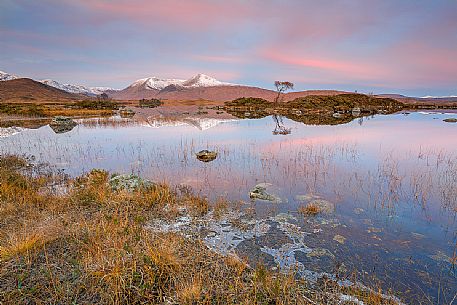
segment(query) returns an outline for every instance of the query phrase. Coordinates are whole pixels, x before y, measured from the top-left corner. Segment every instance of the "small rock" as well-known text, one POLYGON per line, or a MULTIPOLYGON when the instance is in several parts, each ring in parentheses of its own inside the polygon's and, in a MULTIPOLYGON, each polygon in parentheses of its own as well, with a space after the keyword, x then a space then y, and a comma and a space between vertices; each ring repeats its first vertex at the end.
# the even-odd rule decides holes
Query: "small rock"
POLYGON ((208 233, 206 237, 210 237, 208 238, 215 237, 217 235, 216 232, 212 231, 208 233))
POLYGON ((444 119, 443 121, 449 123, 457 123, 457 118, 446 118, 448 119, 444 119))
POLYGON ((320 196, 310 193, 309 194, 301 195, 297 195, 295 196, 295 200, 299 202, 307 202, 312 200, 319 199, 320 197, 320 196))
POLYGON ((352 115, 355 116, 359 116, 361 113, 361 109, 358 107, 356 107, 352 109, 352 115))
POLYGON ((378 233, 382 232, 382 229, 380 228, 373 227, 369 227, 367 230, 368 233, 378 233))
POLYGON ((339 242, 337 243, 344 244, 346 239, 346 238, 340 235, 335 235, 333 239, 333 240, 339 242))
POLYGON ((441 251, 437 251, 436 254, 428 256, 432 259, 436 261, 441 262, 451 263, 451 258, 447 255, 441 251))
POLYGON ((148 180, 145 180, 135 175, 131 174, 129 175, 116 175, 112 176, 108 183, 111 188, 116 191, 121 190, 126 190, 130 192, 132 192, 141 187, 150 187, 154 186, 154 183, 148 180))
POLYGON ((363 223, 366 225, 372 225, 373 223, 371 219, 363 219, 363 223))
POLYGON ((317 199, 310 202, 309 201, 309 205, 313 205, 318 207, 319 211, 319 213, 325 214, 329 214, 333 213, 335 209, 335 205, 332 203, 326 200, 321 199, 317 199))
POLYGON ((267 189, 270 189, 273 185, 269 183, 261 183, 259 184, 258 184, 251 190, 249 194, 250 198, 255 199, 270 201, 278 203, 282 202, 281 201, 280 197, 269 192, 267 189))
POLYGON ((276 221, 282 223, 280 222, 297 221, 297 218, 290 214, 286 213, 280 213, 275 216, 270 219, 272 219, 276 221))
POLYGON ((421 239, 425 238, 425 235, 419 233, 413 232, 410 234, 414 237, 413 238, 417 239, 421 239))
POLYGON ((196 154, 197 159, 203 162, 208 162, 212 161, 216 159, 218 154, 215 152, 207 150, 202 150, 196 154))
POLYGON ((306 254, 306 256, 311 258, 314 257, 319 258, 325 256, 327 256, 332 258, 336 257, 327 249, 323 248, 315 248, 311 250, 312 251, 306 254))
POLYGON ((357 215, 361 215, 360 214, 364 213, 364 209, 360 208, 356 208, 352 211, 357 215))

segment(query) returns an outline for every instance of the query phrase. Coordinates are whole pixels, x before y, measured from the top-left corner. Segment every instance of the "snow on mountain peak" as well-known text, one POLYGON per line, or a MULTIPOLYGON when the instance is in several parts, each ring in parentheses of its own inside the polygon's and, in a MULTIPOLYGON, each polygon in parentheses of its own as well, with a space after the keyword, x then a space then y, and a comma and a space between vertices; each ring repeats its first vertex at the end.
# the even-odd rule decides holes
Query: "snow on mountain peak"
POLYGON ((19 78, 18 77, 14 75, 1 71, 0 72, 0 81, 6 81, 11 80, 19 78))
POLYGON ((162 79, 155 77, 149 77, 147 78, 139 79, 132 84, 131 87, 143 86, 147 89, 151 89, 160 90, 170 85, 180 85, 186 80, 176 79, 162 79))
POLYGON ((221 82, 214 78, 204 74, 198 74, 187 80, 179 79, 163 79, 155 77, 150 77, 136 80, 131 86, 132 87, 144 86, 147 89, 161 90, 171 85, 186 87, 207 87, 227 85, 236 85, 229 83, 221 82))
POLYGON ((63 84, 58 82, 54 80, 47 79, 45 80, 41 80, 40 82, 49 86, 68 92, 78 94, 83 94, 92 96, 101 94, 106 91, 109 90, 114 90, 114 89, 107 87, 88 87, 80 85, 67 84, 63 84))
POLYGON ((185 81, 182 85, 186 87, 209 87, 216 86, 229 85, 233 85, 233 84, 222 82, 214 78, 204 74, 197 74, 197 75, 185 81))

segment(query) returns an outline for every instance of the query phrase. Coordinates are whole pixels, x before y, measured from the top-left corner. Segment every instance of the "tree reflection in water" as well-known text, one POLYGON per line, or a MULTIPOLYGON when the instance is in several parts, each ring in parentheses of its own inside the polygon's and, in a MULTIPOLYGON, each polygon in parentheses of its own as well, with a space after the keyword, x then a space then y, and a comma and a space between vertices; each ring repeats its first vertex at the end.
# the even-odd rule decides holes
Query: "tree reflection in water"
POLYGON ((273 131, 273 135, 287 135, 291 133, 291 128, 286 128, 284 125, 283 121, 283 117, 279 115, 279 116, 275 114, 272 116, 275 123, 276 125, 274 130, 273 131))

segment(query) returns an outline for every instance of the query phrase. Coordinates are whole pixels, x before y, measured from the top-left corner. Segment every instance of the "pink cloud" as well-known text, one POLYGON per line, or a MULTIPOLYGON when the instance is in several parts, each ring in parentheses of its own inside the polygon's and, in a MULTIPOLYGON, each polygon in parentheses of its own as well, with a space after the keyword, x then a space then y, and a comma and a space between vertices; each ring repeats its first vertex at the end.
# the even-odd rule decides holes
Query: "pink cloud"
MULTIPOLYGON (((90 11, 101 13, 107 21, 119 18, 149 24, 157 24, 156 30, 160 30, 164 27, 183 27, 188 30, 208 30, 210 26, 215 26, 222 23, 227 24, 243 16, 248 17, 251 12, 251 6, 240 1, 229 2, 223 1, 211 1, 207 0, 187 1, 172 0, 164 1, 151 1, 145 0, 123 1, 89 0, 85 0, 78 2, 90 11)), ((149 30, 153 31, 156 29, 152 28, 149 30)))
POLYGON ((246 58, 239 56, 219 56, 201 55, 195 55, 194 58, 198 60, 206 62, 225 63, 244 63, 246 62, 246 58))
POLYGON ((346 59, 333 59, 337 56, 333 54, 327 54, 319 57, 307 55, 304 51, 302 55, 295 55, 300 53, 301 50, 290 50, 286 51, 270 48, 269 49, 261 50, 260 55, 264 58, 283 65, 311 68, 323 70, 340 76, 344 75, 349 78, 356 79, 375 79, 380 76, 389 74, 389 71, 385 67, 369 62, 363 62, 363 61, 350 58, 346 59))

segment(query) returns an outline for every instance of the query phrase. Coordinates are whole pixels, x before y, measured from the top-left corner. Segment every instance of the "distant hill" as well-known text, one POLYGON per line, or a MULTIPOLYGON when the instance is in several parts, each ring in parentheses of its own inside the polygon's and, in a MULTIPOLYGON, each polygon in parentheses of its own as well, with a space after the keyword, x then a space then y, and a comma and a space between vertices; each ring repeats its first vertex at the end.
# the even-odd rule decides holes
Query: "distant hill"
MULTIPOLYGON (((256 97, 268 100, 273 101, 277 94, 276 91, 256 87, 224 83, 205 75, 200 74, 186 81, 175 79, 167 79, 149 78, 138 80, 123 90, 109 90, 105 92, 114 99, 123 100, 128 100, 149 99, 153 98, 169 100, 196 100, 229 101, 243 97, 256 97)), ((309 91, 291 92, 283 95, 283 101, 293 100, 298 97, 310 95, 333 95, 347 93, 343 91, 327 90, 311 90, 309 91)))
POLYGON ((457 102, 457 97, 453 96, 447 97, 410 97, 402 95, 396 94, 381 94, 376 96, 381 97, 383 97, 392 98, 404 103, 416 105, 431 105, 448 106, 455 105, 457 102))
MULTIPOLYGON (((16 101, 20 102, 42 100, 68 100, 94 98, 98 94, 105 93, 111 98, 118 100, 136 100, 153 98, 174 101, 189 101, 202 100, 220 102, 225 102, 244 97, 251 97, 262 98, 269 101, 273 101, 277 93, 273 90, 220 81, 210 76, 203 74, 198 74, 188 79, 168 78, 149 77, 136 80, 127 87, 121 90, 104 87, 87 87, 79 85, 66 84, 51 80, 34 80, 26 78, 20 78, 16 75, 0 71, 0 101, 16 101)), ((419 107, 417 108, 435 105, 440 107, 457 106, 457 97, 453 96, 447 97, 410 97, 398 94, 380 94, 376 97, 392 98, 398 101, 419 107)), ((313 95, 331 96, 341 94, 351 94, 351 92, 332 90, 307 90, 291 92, 282 95, 281 100, 286 102, 302 97, 313 95)))
POLYGON ((87 99, 87 96, 79 94, 70 93, 36 81, 26 78, 19 78, 0 82, 0 102, 30 102, 28 103, 40 102, 67 101, 85 99, 87 99))

